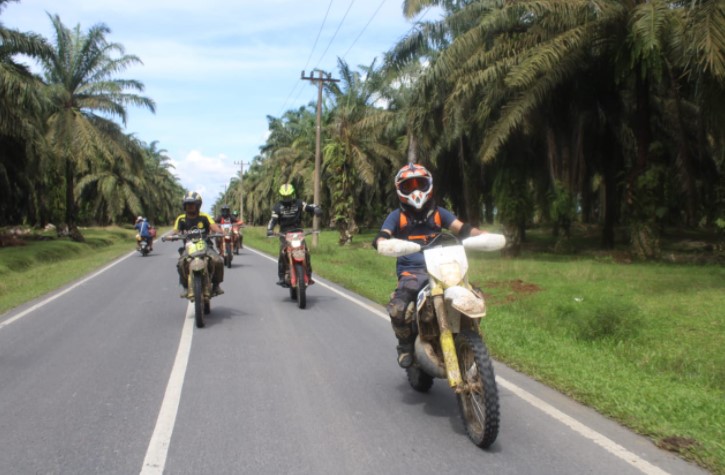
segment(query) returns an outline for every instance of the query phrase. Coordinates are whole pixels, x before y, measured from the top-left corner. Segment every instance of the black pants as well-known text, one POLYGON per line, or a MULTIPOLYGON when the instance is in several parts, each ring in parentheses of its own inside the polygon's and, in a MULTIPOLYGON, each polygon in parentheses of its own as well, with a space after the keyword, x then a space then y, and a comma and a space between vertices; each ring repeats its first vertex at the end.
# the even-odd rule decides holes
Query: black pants
POLYGON ((413 342, 412 321, 406 321, 405 316, 406 310, 409 304, 415 301, 418 293, 428 282, 428 275, 426 269, 423 268, 419 269, 412 269, 401 273, 398 277, 398 283, 390 301, 387 306, 387 310, 391 319, 391 324, 396 336, 401 344, 408 344, 413 342))

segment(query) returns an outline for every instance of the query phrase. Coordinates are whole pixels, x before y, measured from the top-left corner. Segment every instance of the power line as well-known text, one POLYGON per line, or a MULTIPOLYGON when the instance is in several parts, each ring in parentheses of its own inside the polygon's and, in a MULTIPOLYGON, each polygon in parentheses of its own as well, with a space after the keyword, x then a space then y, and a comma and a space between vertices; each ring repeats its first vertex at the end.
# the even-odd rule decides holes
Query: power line
POLYGON ((381 9, 384 4, 387 0, 382 0, 381 2, 371 17, 358 35, 348 49, 342 56, 343 60, 351 50, 373 20, 377 15, 381 9))
POLYGON ((355 0, 351 0, 350 4, 333 35, 324 51, 318 60, 317 63, 313 69, 317 69, 321 61, 322 60, 332 44, 346 18, 355 2, 355 0))
MULTIPOLYGON (((330 0, 328 7, 320 27, 318 33, 311 50, 303 69, 304 70, 306 69, 313 54, 317 45, 319 39, 322 32, 330 11, 332 4, 334 0, 330 0)), ((278 115, 282 115, 288 103, 290 98, 294 92, 300 85, 301 83, 296 80, 294 85, 287 97, 278 115)))

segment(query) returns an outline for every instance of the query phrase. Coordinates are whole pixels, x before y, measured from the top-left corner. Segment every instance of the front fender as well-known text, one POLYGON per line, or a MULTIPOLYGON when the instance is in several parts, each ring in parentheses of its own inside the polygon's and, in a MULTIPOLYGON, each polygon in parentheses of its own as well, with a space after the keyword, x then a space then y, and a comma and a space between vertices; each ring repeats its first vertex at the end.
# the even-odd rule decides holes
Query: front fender
POLYGON ((452 286, 444 290, 444 298, 454 309, 471 318, 483 318, 486 314, 485 301, 470 289, 460 286, 452 286))
POLYGON ((202 272, 206 269, 206 264, 205 259, 199 258, 193 258, 189 264, 189 268, 190 272, 202 272))

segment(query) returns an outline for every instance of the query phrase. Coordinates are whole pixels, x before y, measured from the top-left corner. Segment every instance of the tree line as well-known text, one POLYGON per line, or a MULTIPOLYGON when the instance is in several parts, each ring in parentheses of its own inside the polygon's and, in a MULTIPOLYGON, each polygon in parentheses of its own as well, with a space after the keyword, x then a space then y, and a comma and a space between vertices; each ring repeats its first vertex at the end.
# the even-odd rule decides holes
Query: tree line
MULTIPOLYGON (((508 252, 515 254, 531 225, 549 224, 564 247, 574 222, 599 224, 603 249, 615 246, 615 229, 626 229, 633 253, 642 258, 657 258, 660 232, 668 226, 721 230, 725 229, 725 121, 725 3, 721 0, 666 1, 662 0, 404 0, 403 11, 409 18, 432 6, 443 12, 439 19, 420 22, 384 55, 382 62, 354 68, 338 59, 339 83, 325 83, 322 120, 322 204, 326 211, 325 222, 340 229, 342 243, 360 227, 378 227, 386 213, 397 205, 393 179, 396 169, 409 161, 420 162, 433 170, 436 200, 473 225, 500 222, 511 245, 508 252)), ((270 135, 243 178, 231 181, 231 205, 239 206, 239 191, 244 192, 245 219, 259 225, 267 221, 280 184, 290 182, 311 202, 315 146, 315 103, 268 118, 270 135)))
MULTIPOLYGON (((158 222, 169 222, 178 212, 179 197, 185 192, 171 171, 170 159, 156 141, 149 143, 123 132, 129 105, 155 110, 154 100, 142 95, 144 87, 139 81, 118 78, 116 74, 141 61, 137 56, 126 54, 122 45, 108 40, 109 28, 103 24, 94 25, 86 31, 65 26, 57 15, 49 15, 54 34, 50 40, 33 33, 24 33, 0 24, 0 225, 17 224, 44 226, 49 223, 66 225, 73 239, 83 240, 78 224, 110 224, 132 222, 136 215, 145 215, 158 222), (42 72, 37 75, 17 59, 21 54, 37 61, 42 72)), ((0 0, 0 14, 9 2, 14 0, 0 0)))

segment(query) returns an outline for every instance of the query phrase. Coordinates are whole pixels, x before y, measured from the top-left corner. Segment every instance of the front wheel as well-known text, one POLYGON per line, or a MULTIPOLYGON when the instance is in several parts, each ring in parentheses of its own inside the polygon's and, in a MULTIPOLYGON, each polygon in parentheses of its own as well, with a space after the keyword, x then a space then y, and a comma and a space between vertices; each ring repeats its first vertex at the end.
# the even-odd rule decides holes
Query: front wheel
POLYGON ((205 326, 204 317, 204 307, 203 284, 203 275, 199 272, 195 272, 193 276, 193 290, 195 313, 195 323, 198 328, 202 328, 205 326))
POLYGON ((456 336, 455 345, 459 363, 459 367, 463 381, 463 388, 457 395, 461 415, 469 438, 480 448, 487 448, 496 440, 499 427, 499 405, 497 389, 492 363, 484 342, 479 334, 467 329, 456 336))
POLYGON ((295 267, 295 271, 297 283, 296 288, 297 292, 297 301, 299 309, 304 309, 306 306, 306 286, 305 277, 306 275, 304 267, 302 264, 297 263, 293 266, 295 267))
POLYGON ((231 268, 232 258, 232 254, 231 243, 225 243, 225 263, 228 268, 231 268))

